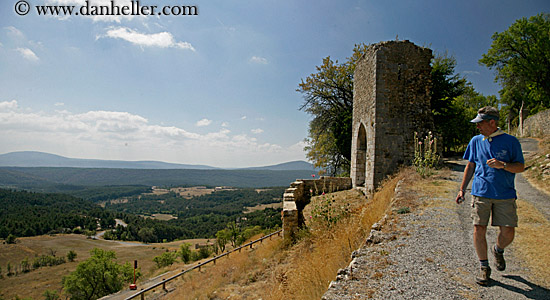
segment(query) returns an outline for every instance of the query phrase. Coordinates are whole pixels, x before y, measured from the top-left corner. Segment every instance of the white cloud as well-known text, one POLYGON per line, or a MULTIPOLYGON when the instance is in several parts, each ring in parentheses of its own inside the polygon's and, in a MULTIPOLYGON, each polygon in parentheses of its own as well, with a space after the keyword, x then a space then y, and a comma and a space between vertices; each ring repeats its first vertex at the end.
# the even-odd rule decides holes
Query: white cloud
POLYGON ((61 102, 57 102, 53 105, 57 107, 64 106, 65 104, 61 102))
POLYGON ((243 116, 242 115, 241 120, 246 120, 247 118, 247 116, 243 116))
POLYGON ((220 125, 223 127, 229 127, 229 123, 225 122, 224 122, 220 125))
POLYGON ((16 51, 18 51, 22 56, 24 58, 27 60, 35 62, 39 60, 38 56, 30 49, 26 48, 17 48, 16 51))
POLYGON ((255 129, 252 129, 251 132, 255 134, 259 134, 264 132, 264 130, 259 128, 255 129))
POLYGON ((175 48, 187 50, 195 51, 194 47, 190 43, 186 42, 180 42, 176 41, 171 33, 167 32, 163 32, 151 34, 140 33, 135 30, 129 28, 123 27, 113 28, 108 29, 105 35, 101 36, 97 36, 97 38, 107 37, 117 39, 121 39, 129 42, 136 45, 141 46, 150 47, 171 48, 175 48))
POLYGON ((0 102, 0 112, 4 111, 3 110, 7 111, 14 110, 18 108, 18 104, 16 100, 13 100, 8 102, 9 101, 0 102))
POLYGON ((197 121, 195 125, 198 127, 202 127, 210 125, 212 122, 212 120, 209 120, 205 118, 204 119, 197 121))
POLYGON ((254 56, 248 60, 252 63, 261 64, 268 64, 268 60, 266 58, 255 56, 254 56))
POLYGON ((17 40, 21 40, 25 39, 25 37, 23 33, 20 30, 13 26, 9 26, 4 28, 7 30, 8 37, 9 36, 13 39, 17 40))
MULTIPOLYGON (((51 112, 38 111, 25 107, 19 107, 17 100, 0 102, 0 135, 2 139, 0 146, 0 153, 24 150, 32 150, 49 152, 71 157, 134 160, 158 160, 172 162, 204 164, 222 167, 243 167, 257 165, 264 165, 292 160, 303 159, 303 150, 295 147, 283 147, 277 144, 259 140, 246 134, 234 134, 225 127, 203 134, 195 133, 179 127, 159 124, 151 124, 147 118, 127 112, 107 111, 100 110, 76 113, 65 110, 59 110, 51 112)), ((212 122, 205 118, 203 123, 212 122)))

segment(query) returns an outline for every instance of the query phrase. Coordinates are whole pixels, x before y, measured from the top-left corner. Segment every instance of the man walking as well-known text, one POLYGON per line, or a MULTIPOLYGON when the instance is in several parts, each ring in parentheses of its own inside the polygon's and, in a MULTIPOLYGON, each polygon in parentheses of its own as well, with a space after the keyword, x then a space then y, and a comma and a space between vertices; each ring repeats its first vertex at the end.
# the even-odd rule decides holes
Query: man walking
POLYGON ((478 115, 470 122, 475 123, 480 134, 472 138, 464 154, 463 158, 468 160, 456 201, 459 205, 464 199, 465 191, 473 175, 472 190, 472 215, 474 227, 473 239, 476 252, 480 262, 480 273, 476 278, 476 282, 481 285, 486 285, 490 282, 491 269, 488 262, 488 249, 486 237, 487 227, 491 216, 491 225, 500 227, 496 244, 492 246, 490 250, 494 256, 496 269, 503 272, 506 267, 504 256, 504 249, 513 241, 518 219, 516 209, 516 192, 514 184, 515 173, 520 173, 524 171, 524 160, 520 143, 516 138, 503 132, 498 126, 499 112, 495 107, 486 106, 478 110, 478 115))

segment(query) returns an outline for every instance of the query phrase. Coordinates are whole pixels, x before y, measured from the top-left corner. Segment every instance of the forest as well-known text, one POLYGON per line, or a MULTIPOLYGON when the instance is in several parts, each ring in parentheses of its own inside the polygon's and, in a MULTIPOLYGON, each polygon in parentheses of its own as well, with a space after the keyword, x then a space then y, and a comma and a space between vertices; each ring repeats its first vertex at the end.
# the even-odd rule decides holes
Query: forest
POLYGON ((173 192, 160 195, 146 194, 129 197, 127 203, 106 204, 106 208, 136 214, 150 214, 159 213, 170 214, 182 218, 190 217, 200 215, 216 214, 223 215, 235 215, 241 213, 244 207, 252 207, 261 204, 267 204, 281 201, 284 188, 275 188, 265 189, 259 192, 252 188, 219 191, 212 193, 187 199, 173 192))
POLYGON ((104 223, 103 225, 108 226, 107 222, 112 219, 114 223, 114 215, 109 213, 91 202, 82 200, 71 196, 62 194, 38 193, 0 189, 0 238, 5 238, 11 234, 19 237, 41 235, 50 233, 71 232, 76 228, 91 230, 95 230, 98 226, 97 220, 102 219, 104 223))
POLYGON ((113 187, 97 188, 94 194, 87 190, 85 199, 61 193, 41 193, 0 189, 0 238, 6 238, 10 235, 20 237, 60 233, 81 233, 93 235, 97 229, 107 230, 105 238, 147 242, 161 242, 192 238, 212 238, 230 222, 234 222, 243 228, 250 226, 260 226, 264 228, 272 228, 281 226, 280 209, 267 209, 245 214, 243 209, 261 204, 279 202, 284 188, 272 188, 258 193, 253 189, 241 189, 217 192, 211 194, 185 199, 173 193, 162 195, 136 195, 128 197, 129 202, 121 204, 107 204, 104 209, 93 201, 104 200, 113 194, 131 195, 137 193, 134 188, 123 187, 117 190, 113 187), (156 213, 167 213, 178 217, 176 219, 165 221, 144 217, 139 215, 150 215, 156 213), (115 218, 125 222, 127 226, 116 225, 115 218))

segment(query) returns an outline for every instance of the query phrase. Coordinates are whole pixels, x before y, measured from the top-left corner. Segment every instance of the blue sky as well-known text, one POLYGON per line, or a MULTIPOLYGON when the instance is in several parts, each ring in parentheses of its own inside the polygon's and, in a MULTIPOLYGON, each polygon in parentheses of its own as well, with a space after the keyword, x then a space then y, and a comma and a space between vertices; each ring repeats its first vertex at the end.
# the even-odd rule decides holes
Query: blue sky
MULTIPOLYGON (((28 150, 41 151, 78 158, 137 160, 158 160, 177 163, 204 164, 220 167, 242 167, 266 165, 295 160, 305 160, 304 145, 310 116, 298 109, 304 100, 296 89, 301 80, 313 72, 326 56, 342 61, 350 55, 355 44, 362 43, 370 44, 398 38, 429 47, 438 53, 448 52, 458 60, 457 71, 473 83, 476 90, 486 95, 498 94, 499 86, 493 82, 493 72, 478 64, 478 60, 490 47, 492 34, 507 29, 516 19, 550 11, 550 0, 501 1, 429 1, 425 0, 405 1, 309 1, 140 0, 140 5, 194 5, 199 8, 197 16, 139 16, 91 17, 82 15, 66 17, 38 16, 34 5, 82 5, 84 0, 27 0, 32 11, 22 17, 15 13, 16 0, 2 0, 0 4, 0 153, 28 150)), ((111 1, 90 0, 91 4, 102 5, 111 1)), ((118 6, 126 5, 130 0, 116 0, 118 6)))

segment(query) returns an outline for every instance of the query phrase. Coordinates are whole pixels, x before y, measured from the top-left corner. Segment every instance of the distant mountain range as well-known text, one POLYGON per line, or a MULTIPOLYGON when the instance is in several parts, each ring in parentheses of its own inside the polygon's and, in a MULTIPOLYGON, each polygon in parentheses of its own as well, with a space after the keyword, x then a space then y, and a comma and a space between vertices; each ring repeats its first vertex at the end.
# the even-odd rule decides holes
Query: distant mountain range
MULTIPOLYGON (((223 169, 205 165, 177 164, 158 161, 131 161, 113 160, 83 159, 69 158, 53 154, 34 151, 21 151, 2 154, 0 154, 0 167, 48 167, 71 168, 103 168, 126 169, 179 169, 202 170, 221 170, 223 169)), ((268 166, 247 168, 243 168, 240 170, 267 170, 282 171, 305 170, 315 172, 313 165, 304 161, 293 161, 291 162, 268 166)))

